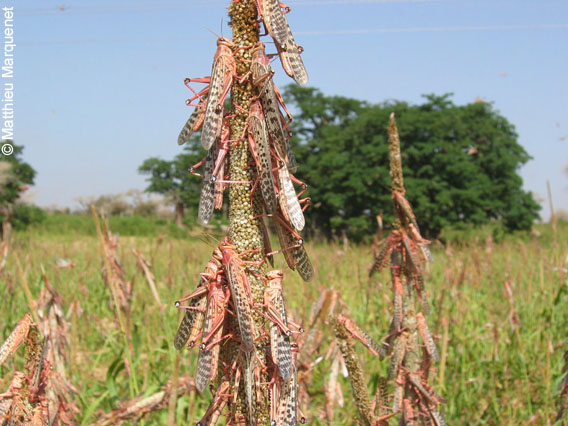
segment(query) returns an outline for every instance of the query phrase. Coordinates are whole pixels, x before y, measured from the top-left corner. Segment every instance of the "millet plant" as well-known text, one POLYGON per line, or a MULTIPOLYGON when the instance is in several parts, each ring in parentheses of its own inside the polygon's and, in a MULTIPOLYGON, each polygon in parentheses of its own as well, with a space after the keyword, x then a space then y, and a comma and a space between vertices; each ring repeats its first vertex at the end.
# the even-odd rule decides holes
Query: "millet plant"
POLYGON ((427 325, 425 317, 429 312, 424 283, 424 268, 427 263, 432 261, 427 241, 421 237, 417 220, 405 196, 399 136, 395 121, 394 114, 391 114, 389 128, 390 173, 395 216, 394 229, 383 243, 376 257, 370 275, 388 265, 391 271, 391 279, 393 295, 393 317, 388 335, 383 341, 391 358, 388 373, 388 379, 394 386, 392 406, 392 413, 402 412, 402 424, 410 425, 422 423, 441 425, 446 424, 437 408, 444 400, 428 383, 428 377, 433 367, 434 362, 438 362, 439 358, 435 343, 427 325), (421 303, 416 303, 415 293, 421 303))
POLYGON ((392 232, 379 246, 370 274, 390 266, 393 297, 393 316, 388 334, 379 345, 348 316, 342 313, 335 315, 335 336, 348 371, 354 398, 361 423, 368 426, 388 425, 388 419, 402 413, 399 424, 410 425, 425 424, 446 425, 437 407, 445 401, 428 383, 428 377, 438 357, 436 346, 425 319, 429 311, 424 284, 424 268, 432 259, 427 246, 429 242, 421 237, 417 220, 405 196, 401 160, 400 141, 393 113, 390 118, 389 133, 390 172, 395 216, 392 232), (390 364, 386 378, 379 376, 376 395, 371 402, 367 388, 367 381, 351 340, 352 336, 364 344, 372 354, 382 359, 390 356, 390 364), (420 302, 416 303, 415 292, 420 302))
POLYGON ((282 252, 289 267, 296 270, 304 280, 311 281, 314 273, 299 233, 305 225, 303 213, 310 199, 299 200, 292 182, 307 188, 289 172, 297 166, 287 140, 291 137, 286 127, 291 117, 272 79, 273 75, 269 59, 259 38, 261 22, 274 41, 283 69, 300 84, 305 85, 308 77, 300 56, 302 48, 295 43, 285 16, 289 9, 283 10, 278 0, 233 0, 228 9, 233 36, 232 40, 219 36, 210 77, 184 80, 194 95, 186 104, 196 107, 179 135, 178 143, 182 144, 201 128, 201 144, 208 151, 206 157, 190 170, 194 173, 203 164, 203 180, 198 213, 199 220, 205 225, 209 222, 214 209, 222 207, 224 188, 229 187, 229 235, 215 248, 195 291, 176 302, 176 306, 186 310, 174 342, 176 349, 200 344, 195 382, 198 391, 203 392, 210 384, 214 397, 198 425, 214 425, 226 407, 231 424, 295 425, 297 421, 297 375, 290 336, 301 329, 287 320, 282 287, 282 270, 267 271, 266 264, 276 252, 272 252, 264 219, 271 218, 278 233, 282 252), (209 84, 198 92, 190 85, 195 82, 209 84))

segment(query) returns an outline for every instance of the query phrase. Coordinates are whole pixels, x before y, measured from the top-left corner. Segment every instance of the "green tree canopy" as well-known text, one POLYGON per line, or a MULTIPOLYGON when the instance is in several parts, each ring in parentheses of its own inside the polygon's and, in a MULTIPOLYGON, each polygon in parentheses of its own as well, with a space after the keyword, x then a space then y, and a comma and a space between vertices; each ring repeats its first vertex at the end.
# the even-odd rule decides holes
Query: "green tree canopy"
POLYGON ((6 155, 0 154, 0 205, 11 205, 18 199, 21 193, 27 189, 27 185, 33 185, 36 172, 29 164, 24 162, 21 157, 23 152, 24 146, 15 145, 9 140, 4 143, 9 143, 13 146, 14 150, 11 155, 6 155))
POLYGON ((199 142, 193 138, 186 146, 183 152, 174 157, 174 159, 169 161, 154 157, 146 159, 138 170, 142 174, 148 175, 147 181, 150 183, 145 190, 147 192, 160 194, 165 196, 171 198, 176 207, 176 222, 180 226, 185 208, 197 209, 200 193, 201 185, 200 180, 189 173, 189 168, 201 160, 200 159, 205 155, 199 147, 199 142))
POLYGON ((11 226, 10 223, 13 211, 13 205, 18 199, 23 191, 27 189, 28 185, 33 185, 36 172, 30 165, 22 160, 23 146, 14 145, 12 141, 8 140, 1 144, 10 143, 13 147, 13 153, 9 155, 0 154, 0 215, 2 218, 2 236, 5 240, 9 238, 11 226))
POLYGON ((481 102, 458 106, 451 101, 450 94, 440 96, 428 95, 424 104, 416 105, 395 101, 374 105, 338 96, 327 97, 316 89, 288 86, 285 91, 286 99, 299 110, 291 126, 295 136, 292 141, 300 166, 296 175, 310 185, 310 195, 314 201, 312 212, 309 216, 313 221, 312 226, 330 236, 345 228, 352 237, 368 234, 370 229, 376 227, 374 216, 383 210, 388 224, 392 219, 392 204, 389 193, 388 148, 387 130, 390 112, 395 112, 400 133, 407 198, 411 202, 425 236, 436 237, 444 226, 459 223, 483 224, 492 219, 501 219, 508 229, 529 229, 538 215, 539 206, 531 195, 522 190, 522 180, 518 173, 519 168, 531 158, 518 142, 514 127, 488 103, 481 102))

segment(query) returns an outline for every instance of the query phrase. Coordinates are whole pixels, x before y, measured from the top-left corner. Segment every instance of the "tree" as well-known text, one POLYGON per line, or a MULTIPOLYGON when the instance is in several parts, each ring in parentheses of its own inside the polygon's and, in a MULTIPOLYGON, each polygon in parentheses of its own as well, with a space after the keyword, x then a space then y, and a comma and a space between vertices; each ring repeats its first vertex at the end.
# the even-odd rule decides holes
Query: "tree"
POLYGON ((14 145, 10 139, 4 142, 13 145, 13 153, 10 155, 0 155, 0 215, 2 218, 2 240, 7 242, 11 233, 11 222, 13 214, 13 206, 20 196, 20 194, 28 188, 28 185, 33 185, 34 179, 36 172, 30 165, 24 162, 21 158, 23 150, 23 146, 14 145))
POLYGON ((173 201, 175 208, 175 222, 181 228, 185 209, 190 208, 196 209, 199 203, 200 185, 199 179, 190 174, 188 170, 204 156, 199 151, 198 142, 193 141, 189 141, 183 153, 177 155, 173 160, 169 161, 154 157, 146 159, 138 170, 140 173, 149 175, 148 181, 150 185, 144 190, 147 192, 160 194, 169 198, 173 201))
POLYGON ((514 127, 488 103, 478 102, 457 107, 451 100, 451 93, 442 96, 426 95, 426 102, 421 105, 410 105, 404 102, 392 101, 374 105, 342 97, 326 97, 316 89, 288 86, 285 91, 286 98, 300 110, 292 124, 298 161, 306 166, 298 169, 297 176, 310 185, 310 196, 319 202, 314 205, 312 229, 317 228, 329 236, 348 230, 350 236, 357 238, 364 230, 375 226, 374 215, 383 209, 386 214, 385 222, 392 221, 393 216, 389 194, 388 143, 386 137, 390 112, 395 112, 399 126, 406 183, 410 201, 417 215, 422 218, 423 233, 430 237, 437 237, 444 226, 461 223, 482 224, 494 219, 501 219, 508 229, 529 229, 538 215, 539 206, 531 195, 522 190, 522 180, 517 170, 531 158, 518 142, 514 127))

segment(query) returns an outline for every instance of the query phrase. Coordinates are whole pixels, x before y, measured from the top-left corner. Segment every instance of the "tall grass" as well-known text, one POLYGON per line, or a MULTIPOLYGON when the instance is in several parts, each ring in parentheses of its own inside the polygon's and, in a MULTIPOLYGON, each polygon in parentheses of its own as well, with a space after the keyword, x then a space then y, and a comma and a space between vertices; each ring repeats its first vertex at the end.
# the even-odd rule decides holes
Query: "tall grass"
MULTIPOLYGON (((111 216, 107 218, 108 226, 113 232, 123 236, 136 236, 157 237, 161 235, 165 235, 175 238, 186 238, 200 228, 196 223, 193 212, 189 212, 184 221, 184 228, 177 227, 173 221, 156 216, 111 216)), ((91 214, 78 214, 52 213, 47 215, 40 223, 34 223, 20 232, 23 233, 30 232, 36 235, 40 234, 53 235, 77 235, 75 236, 87 235, 96 236, 96 230, 93 226, 91 214)), ((220 229, 221 222, 214 221, 217 225, 213 224, 212 229, 220 229)))
MULTIPOLYGON (((433 310, 428 321, 442 356, 438 376, 430 379, 449 400, 444 406, 444 415, 449 423, 457 425, 490 424, 494 425, 543 424, 554 419, 556 386, 560 380, 566 339, 565 319, 568 296, 566 277, 568 246, 568 224, 558 223, 558 245, 550 244, 554 237, 548 225, 537 226, 540 237, 507 237, 498 243, 486 238, 445 246, 433 245, 434 262, 428 280, 433 310), (513 298, 512 305, 503 282, 508 282, 513 298), (517 324, 510 321, 512 308, 520 320, 517 324)), ((63 298, 63 307, 71 323, 71 342, 67 365, 69 381, 77 387, 80 424, 89 424, 103 411, 108 412, 130 396, 128 379, 123 361, 127 348, 115 321, 109 293, 101 275, 100 245, 95 235, 66 235, 32 231, 17 233, 0 278, 0 294, 4 300, 0 321, 1 339, 5 338, 29 308, 15 260, 19 259, 32 296, 37 297, 43 285, 40 267, 63 298), (54 257, 69 258, 76 266, 71 269, 57 269, 54 257)), ((138 268, 132 247, 152 261, 157 290, 162 300, 175 300, 194 286, 203 262, 217 243, 211 238, 181 240, 167 236, 161 244, 153 237, 121 237, 119 251, 127 279, 135 277, 131 314, 132 364, 139 389, 147 396, 156 392, 172 378, 176 357, 173 341, 180 314, 172 305, 161 311, 138 268)), ((347 306, 360 308, 351 312, 354 320, 371 335, 380 336, 389 325, 390 293, 388 271, 382 272, 370 286, 366 279, 370 257, 370 246, 351 246, 346 252, 339 244, 307 243, 321 286, 341 290, 347 306)), ((285 296, 292 316, 307 322, 311 304, 319 298, 320 290, 316 285, 306 286, 297 275, 287 270, 282 255, 277 255, 275 267, 284 268, 286 281, 285 296)), ((308 424, 326 424, 318 418, 324 410, 325 400, 322 384, 329 372, 329 364, 322 362, 315 367, 309 411, 308 424)), ((210 402, 210 396, 191 394, 179 399, 175 414, 177 424, 198 420, 210 402)), ((358 413, 348 397, 344 408, 335 408, 334 425, 349 425, 358 413)), ((179 376, 194 375, 197 350, 182 356, 179 376)), ((386 363, 362 353, 365 371, 384 371, 386 363)), ((165 424, 167 409, 151 414, 139 424, 165 424)), ((20 369, 24 357, 20 354, 0 368, 0 378, 8 377, 14 362, 20 369)), ((370 394, 375 393, 376 377, 368 383, 370 394)), ((347 380, 340 377, 344 389, 348 389, 347 380)))

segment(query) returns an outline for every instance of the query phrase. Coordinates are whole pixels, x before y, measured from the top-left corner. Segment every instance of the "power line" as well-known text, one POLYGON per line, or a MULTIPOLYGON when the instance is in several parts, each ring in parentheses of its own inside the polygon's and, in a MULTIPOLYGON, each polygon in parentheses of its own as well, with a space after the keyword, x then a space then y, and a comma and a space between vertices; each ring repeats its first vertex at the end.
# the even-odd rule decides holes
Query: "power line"
MULTIPOLYGON (((17 8, 18 16, 67 15, 77 15, 104 14, 165 11, 185 9, 212 8, 226 8, 226 0, 209 0, 207 1, 177 2, 151 2, 124 4, 117 4, 107 5, 103 4, 95 5, 84 5, 67 7, 63 5, 50 8, 17 8)), ((287 3, 292 6, 320 6, 350 4, 413 3, 450 2, 455 0, 291 0, 287 3)))
POLYGON ((434 32, 450 32, 473 31, 500 31, 523 30, 537 30, 560 29, 568 29, 568 24, 545 24, 541 25, 507 25, 485 26, 463 26, 441 27, 427 27, 405 28, 371 29, 332 30, 326 31, 297 31, 294 33, 298 35, 309 36, 332 35, 347 35, 370 34, 393 33, 411 33, 434 32))
MULTIPOLYGON (((568 24, 544 24, 542 25, 507 25, 485 26, 459 26, 437 27, 394 28, 365 29, 361 29, 310 31, 296 31, 295 35, 306 36, 351 35, 370 34, 403 33, 453 32, 482 31, 508 31, 568 29, 568 24)), ((154 37, 126 37, 102 39, 67 40, 23 41, 19 42, 19 45, 58 45, 95 44, 129 42, 159 42, 195 40, 196 37, 203 38, 210 37, 207 35, 190 37, 184 36, 154 37)))
POLYGON ((420 3, 443 2, 451 2, 455 0, 319 0, 296 0, 294 1, 290 1, 287 3, 291 5, 312 6, 337 5, 346 4, 356 4, 379 3, 420 3))

